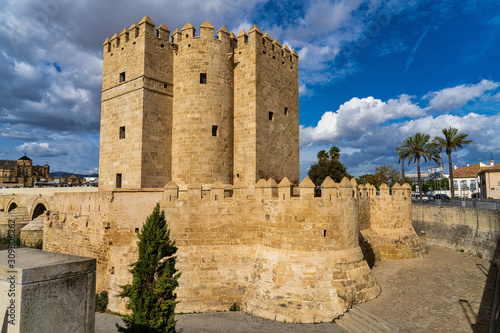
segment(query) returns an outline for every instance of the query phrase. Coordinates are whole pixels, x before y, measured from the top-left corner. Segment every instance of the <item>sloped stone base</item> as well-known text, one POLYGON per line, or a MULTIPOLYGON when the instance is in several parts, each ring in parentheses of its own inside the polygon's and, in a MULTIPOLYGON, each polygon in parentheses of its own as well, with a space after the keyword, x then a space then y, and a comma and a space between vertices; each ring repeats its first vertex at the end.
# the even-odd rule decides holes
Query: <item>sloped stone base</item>
POLYGON ((340 251, 302 251, 278 249, 261 246, 258 250, 249 282, 245 294, 243 302, 243 310, 252 315, 268 319, 285 322, 308 323, 330 322, 345 312, 355 303, 363 302, 376 297, 380 293, 380 289, 359 247, 353 249, 340 251))

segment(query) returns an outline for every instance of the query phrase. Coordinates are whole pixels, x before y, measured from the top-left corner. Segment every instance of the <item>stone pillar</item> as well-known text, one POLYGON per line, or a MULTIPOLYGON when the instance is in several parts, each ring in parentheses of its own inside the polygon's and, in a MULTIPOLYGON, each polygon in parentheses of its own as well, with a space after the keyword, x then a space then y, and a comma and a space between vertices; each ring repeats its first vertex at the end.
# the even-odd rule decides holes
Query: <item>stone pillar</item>
POLYGON ((2 312, 0 319, 0 325, 2 329, 6 327, 8 333, 27 332, 47 333, 58 332, 93 333, 95 329, 95 315, 96 259, 26 248, 16 248, 14 253, 7 250, 0 251, 0 308, 2 312), (9 258, 16 262, 8 262, 9 258))

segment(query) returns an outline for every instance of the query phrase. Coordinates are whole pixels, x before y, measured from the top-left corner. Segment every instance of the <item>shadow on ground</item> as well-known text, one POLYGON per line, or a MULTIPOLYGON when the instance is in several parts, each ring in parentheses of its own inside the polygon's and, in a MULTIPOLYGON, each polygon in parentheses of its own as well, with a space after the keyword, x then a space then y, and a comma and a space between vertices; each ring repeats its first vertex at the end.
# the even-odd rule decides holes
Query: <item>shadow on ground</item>
POLYGON ((479 264, 476 265, 481 272, 487 276, 487 279, 481 301, 476 320, 472 320, 470 312, 467 307, 466 301, 460 300, 462 309, 468 320, 474 333, 482 333, 486 332, 495 333, 500 333, 500 281, 498 268, 500 265, 500 239, 499 237, 489 270, 486 269, 483 265, 479 264))

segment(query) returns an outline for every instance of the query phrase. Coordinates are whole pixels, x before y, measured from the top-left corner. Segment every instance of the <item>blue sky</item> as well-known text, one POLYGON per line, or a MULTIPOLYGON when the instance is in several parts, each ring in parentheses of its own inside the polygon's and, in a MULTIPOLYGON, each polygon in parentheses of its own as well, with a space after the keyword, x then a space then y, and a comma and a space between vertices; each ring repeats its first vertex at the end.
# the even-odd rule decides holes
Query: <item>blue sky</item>
MULTIPOLYGON (((488 162, 491 155, 500 161, 500 3, 494 0, 437 1, 401 0, 276 1, 248 0, 120 1, 19 0, 7 1, 0 14, 3 24, 0 28, 0 159, 17 159, 26 152, 37 164, 50 163, 52 170, 86 173, 97 172, 98 164, 100 97, 102 66, 102 43, 107 38, 148 14, 158 26, 163 23, 172 31, 189 21, 196 27, 207 19, 217 29, 223 25, 236 34, 242 29, 248 30, 253 24, 299 53, 301 148, 301 177, 305 176, 318 151, 334 145, 341 147, 341 160, 353 176, 373 172, 377 165, 392 164, 399 170, 395 147, 408 137, 420 131, 434 136, 440 134, 442 128, 452 126, 468 134, 473 143, 453 155, 453 164, 488 162)), ((414 173, 416 166, 410 165, 407 170, 414 173)), ((424 170, 435 163, 423 164, 424 170)))

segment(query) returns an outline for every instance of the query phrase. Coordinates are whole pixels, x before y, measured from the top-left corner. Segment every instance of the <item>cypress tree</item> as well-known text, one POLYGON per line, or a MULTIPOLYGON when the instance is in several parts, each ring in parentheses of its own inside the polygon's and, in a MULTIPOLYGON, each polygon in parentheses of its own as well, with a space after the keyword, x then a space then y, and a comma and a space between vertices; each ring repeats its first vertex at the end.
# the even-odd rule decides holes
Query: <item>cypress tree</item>
POLYGON ((117 326, 119 332, 138 333, 146 333, 175 332, 175 307, 178 302, 174 291, 178 284, 179 273, 175 266, 175 255, 177 248, 174 241, 170 241, 170 231, 166 222, 164 211, 161 211, 158 203, 138 234, 138 260, 130 265, 133 278, 132 284, 121 286, 122 290, 118 297, 128 297, 127 309, 133 310, 131 314, 124 317, 125 327, 117 326))

